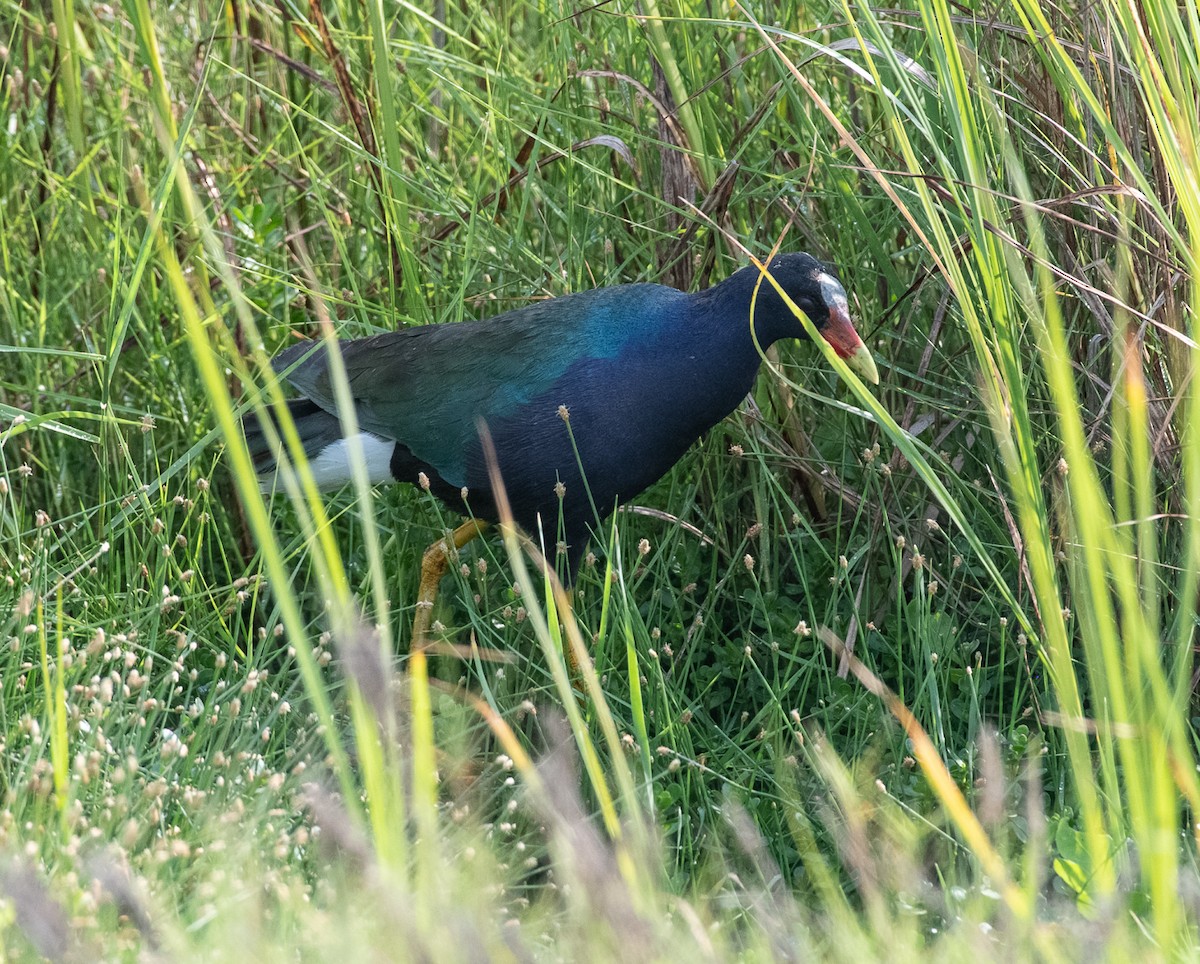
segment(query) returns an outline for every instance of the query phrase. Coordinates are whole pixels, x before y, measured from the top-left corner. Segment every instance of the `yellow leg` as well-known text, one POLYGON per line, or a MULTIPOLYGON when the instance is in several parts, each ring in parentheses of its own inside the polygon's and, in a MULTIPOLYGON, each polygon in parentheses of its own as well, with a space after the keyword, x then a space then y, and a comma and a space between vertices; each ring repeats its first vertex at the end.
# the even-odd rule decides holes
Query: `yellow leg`
POLYGON ((413 625, 411 646, 413 651, 423 651, 431 644, 428 635, 432 620, 432 613, 441 579, 447 571, 452 554, 486 530, 488 522, 469 519, 443 538, 436 541, 423 553, 422 570, 413 625))

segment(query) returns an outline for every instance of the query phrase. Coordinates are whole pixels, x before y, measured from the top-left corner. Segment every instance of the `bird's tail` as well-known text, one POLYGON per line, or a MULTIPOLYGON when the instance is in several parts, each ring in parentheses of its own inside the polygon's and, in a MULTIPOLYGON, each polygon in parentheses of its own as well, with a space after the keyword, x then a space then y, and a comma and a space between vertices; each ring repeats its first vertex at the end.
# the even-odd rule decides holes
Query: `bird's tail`
MULTIPOLYGON (((310 461, 316 458, 331 445, 342 439, 341 427, 338 419, 306 398, 290 399, 286 403, 304 451, 310 461)), ((279 466, 281 432, 273 412, 270 416, 275 428, 275 440, 271 439, 260 419, 252 412, 245 415, 242 424, 244 437, 258 478, 260 490, 265 492, 272 491, 276 485, 276 473, 279 466)))

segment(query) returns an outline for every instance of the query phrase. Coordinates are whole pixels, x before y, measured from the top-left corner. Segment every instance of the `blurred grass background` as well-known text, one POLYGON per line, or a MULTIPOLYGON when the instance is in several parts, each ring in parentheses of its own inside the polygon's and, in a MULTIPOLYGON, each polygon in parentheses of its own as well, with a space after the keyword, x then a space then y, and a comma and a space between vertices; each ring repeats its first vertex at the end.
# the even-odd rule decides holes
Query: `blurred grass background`
POLYGON ((1045 7, 1023 0, 994 5, 661 4, 417 6, 375 2, 27 5, 0 0, 0 697, 0 927, 14 956, 176 956, 657 959, 1188 956, 1197 953, 1195 648, 1200 464, 1192 374, 1200 218, 1196 4, 1045 7), (445 582, 436 617, 456 650, 415 666, 406 656, 420 551, 456 520, 416 488, 260 500, 234 433, 236 413, 259 401, 269 353, 332 325, 342 336, 492 314, 568 290, 640 280, 704 287, 777 243, 836 263, 883 378, 872 396, 848 389, 807 344, 773 353, 750 401, 616 521, 577 585, 573 616, 510 539, 474 543, 445 582), (578 695, 561 657, 567 640, 587 641, 596 668, 578 695))

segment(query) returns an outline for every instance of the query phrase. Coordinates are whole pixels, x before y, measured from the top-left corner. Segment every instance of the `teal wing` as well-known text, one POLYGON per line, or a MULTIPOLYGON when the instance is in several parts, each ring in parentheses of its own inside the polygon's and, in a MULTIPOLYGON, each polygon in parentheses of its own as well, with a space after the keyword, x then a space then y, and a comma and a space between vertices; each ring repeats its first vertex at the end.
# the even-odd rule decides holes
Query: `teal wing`
MULTIPOLYGON (((465 484, 466 459, 478 439, 477 420, 499 421, 550 387, 577 361, 615 356, 645 321, 646 298, 680 296, 678 291, 653 285, 636 285, 581 293, 552 299, 487 320, 417 327, 341 343, 341 351, 361 429, 399 441, 453 485, 465 484)), ((274 359, 274 367, 311 401, 333 413, 337 406, 325 347, 305 343, 286 350, 274 359)))

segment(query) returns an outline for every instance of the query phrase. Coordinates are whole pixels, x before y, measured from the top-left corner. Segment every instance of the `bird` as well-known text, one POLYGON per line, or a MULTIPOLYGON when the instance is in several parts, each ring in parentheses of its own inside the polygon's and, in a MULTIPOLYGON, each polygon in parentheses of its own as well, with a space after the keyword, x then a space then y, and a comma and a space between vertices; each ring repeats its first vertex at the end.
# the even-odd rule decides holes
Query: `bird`
MULTIPOLYGON (((876 363, 851 321, 846 292, 832 268, 806 253, 784 253, 760 265, 746 265, 712 287, 692 293, 652 283, 624 284, 565 294, 484 319, 417 326, 337 343, 354 404, 360 452, 370 484, 404 482, 422 485, 469 519, 424 553, 412 645, 426 645, 433 600, 452 553, 500 518, 489 464, 493 459, 515 522, 523 531, 565 543, 568 581, 576 574, 591 534, 605 516, 665 475, 698 439, 734 410, 751 389, 766 349, 779 340, 806 338, 804 326, 774 287, 784 291, 841 358, 865 380, 878 384, 876 363)), ((351 447, 342 432, 327 342, 305 340, 273 357, 272 367, 299 395, 286 403, 318 490, 337 489, 352 480, 351 447)), ((263 491, 274 490, 280 469, 288 470, 277 431, 269 432, 252 412, 243 417, 243 432, 263 491)))

